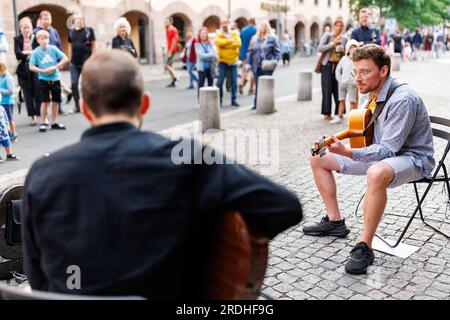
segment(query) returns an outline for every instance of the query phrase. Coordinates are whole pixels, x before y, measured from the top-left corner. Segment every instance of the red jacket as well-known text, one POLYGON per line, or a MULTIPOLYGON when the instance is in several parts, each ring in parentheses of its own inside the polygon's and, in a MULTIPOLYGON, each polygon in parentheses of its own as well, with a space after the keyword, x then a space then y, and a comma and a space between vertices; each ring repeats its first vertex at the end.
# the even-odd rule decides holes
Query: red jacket
MULTIPOLYGON (((195 38, 195 36, 192 42, 190 49, 189 58, 189 62, 194 63, 196 63, 197 59, 196 53, 195 50, 195 45, 198 41, 198 38, 195 38)), ((184 51, 184 53, 182 61, 184 63, 186 63, 187 51, 186 53, 187 49, 185 46, 184 51)))

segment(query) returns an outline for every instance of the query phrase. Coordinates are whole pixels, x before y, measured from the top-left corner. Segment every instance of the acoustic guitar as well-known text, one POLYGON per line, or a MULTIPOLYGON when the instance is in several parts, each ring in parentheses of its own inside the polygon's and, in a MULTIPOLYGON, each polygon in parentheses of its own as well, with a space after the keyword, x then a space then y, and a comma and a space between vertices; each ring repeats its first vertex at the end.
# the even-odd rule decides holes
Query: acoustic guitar
MULTIPOLYGON (((355 109, 350 111, 348 122, 348 129, 337 134, 334 136, 339 140, 350 139, 350 148, 361 148, 369 146, 373 143, 374 126, 372 125, 368 128, 373 113, 368 109, 355 109)), ((311 153, 313 156, 318 155, 322 156, 325 155, 326 147, 333 143, 334 141, 330 135, 329 137, 325 137, 314 143, 311 153)))
POLYGON ((257 299, 262 285, 267 267, 268 255, 268 238, 261 235, 259 231, 251 226, 248 226, 242 217, 238 212, 227 212, 219 218, 215 227, 214 235, 210 245, 210 249, 207 269, 208 271, 204 283, 205 287, 203 291, 205 299, 216 300, 252 300, 257 299))

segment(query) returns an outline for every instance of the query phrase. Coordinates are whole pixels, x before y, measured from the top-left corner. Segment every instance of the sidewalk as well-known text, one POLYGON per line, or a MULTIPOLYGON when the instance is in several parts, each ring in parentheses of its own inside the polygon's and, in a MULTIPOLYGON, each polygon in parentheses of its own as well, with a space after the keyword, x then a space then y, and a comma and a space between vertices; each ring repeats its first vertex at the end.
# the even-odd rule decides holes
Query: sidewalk
MULTIPOLYGON (((341 210, 351 231, 347 239, 319 238, 304 235, 302 231, 303 225, 319 221, 324 214, 325 208, 314 183, 308 162, 310 145, 320 137, 344 130, 347 124, 332 126, 323 120, 320 114, 320 93, 314 95, 312 102, 300 103, 292 100, 276 104, 278 112, 271 115, 258 115, 248 110, 222 117, 222 131, 203 135, 203 142, 209 142, 218 149, 223 150, 223 135, 238 129, 276 130, 279 135, 279 170, 268 175, 297 194, 303 206, 304 218, 300 224, 278 236, 270 244, 270 254, 269 265, 264 283, 263 292, 276 299, 444 299, 450 299, 450 244, 448 240, 425 226, 418 218, 413 221, 402 242, 421 248, 407 260, 375 251, 375 264, 369 268, 367 275, 353 276, 345 272, 344 265, 353 246, 357 243, 362 230, 362 207, 355 218, 354 211, 358 201, 365 191, 365 177, 357 177, 337 175, 338 195, 341 210)), ((450 80, 450 73, 443 70, 442 62, 430 62, 403 64, 401 73, 396 74, 415 88, 423 98, 430 114, 449 117, 450 101, 444 85, 450 80), (434 74, 443 74, 438 83, 429 84, 434 74)), ((404 185, 389 192, 389 198, 384 217, 377 233, 393 239, 399 236, 416 202, 412 185, 404 185)), ((442 220, 450 214, 446 196, 441 185, 432 188, 423 209, 427 217, 442 220)), ((263 165, 250 165, 255 170, 264 169, 263 165)), ((164 132, 169 136, 174 136, 174 132, 164 132)))
MULTIPOLYGON (((277 112, 270 115, 259 115, 245 108, 222 116, 222 131, 194 135, 194 125, 191 124, 162 132, 170 138, 182 133, 198 137, 220 150, 224 149, 223 136, 227 134, 238 137, 242 130, 253 129, 259 135, 265 132, 276 142, 278 137, 279 145, 271 144, 269 154, 278 151, 279 169, 262 172, 297 194, 303 206, 304 218, 300 224, 278 236, 270 244, 269 263, 262 291, 276 299, 300 300, 311 299, 450 299, 450 243, 446 238, 433 232, 418 219, 414 220, 405 236, 404 242, 421 248, 410 257, 404 259, 377 252, 375 262, 366 275, 355 276, 345 273, 344 265, 353 246, 358 240, 362 227, 362 208, 356 218, 353 213, 359 199, 365 191, 365 178, 337 175, 338 195, 341 210, 352 233, 345 239, 306 237, 302 232, 303 225, 317 222, 324 214, 324 205, 315 186, 308 162, 310 145, 320 137, 341 131, 345 128, 345 124, 333 126, 323 120, 320 114, 320 92, 315 92, 312 102, 297 102, 292 98, 277 103, 277 112)), ((445 63, 432 61, 404 64, 400 73, 396 74, 419 92, 431 115, 449 117, 450 99, 446 85, 450 80, 450 65, 445 63), (439 81, 429 81, 435 77, 439 74, 439 81)), ((404 226, 415 202, 412 185, 405 185, 389 192, 386 211, 378 230, 379 234, 392 238, 396 237, 404 226)), ((428 217, 441 220, 450 214, 450 209, 445 201, 447 196, 440 186, 431 190, 423 210, 428 217)), ((250 163, 248 166, 258 171, 266 169, 264 165, 250 163)))

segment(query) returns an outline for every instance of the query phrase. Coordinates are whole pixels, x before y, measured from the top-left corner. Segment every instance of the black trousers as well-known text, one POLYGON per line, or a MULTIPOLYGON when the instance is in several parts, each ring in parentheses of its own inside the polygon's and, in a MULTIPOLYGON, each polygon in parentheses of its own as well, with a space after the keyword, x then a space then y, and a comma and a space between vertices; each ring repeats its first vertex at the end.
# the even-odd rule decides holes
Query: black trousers
POLYGON ((338 92, 338 83, 335 77, 336 64, 329 63, 325 66, 322 66, 321 71, 322 98, 322 115, 332 115, 332 97, 334 98, 335 104, 335 113, 337 116, 338 112, 339 101, 338 92))
POLYGON ((18 81, 22 91, 23 97, 26 106, 28 117, 36 116, 40 116, 40 98, 38 76, 34 73, 30 72, 27 76, 18 76, 18 81))
POLYGON ((205 86, 205 82, 207 79, 207 85, 209 86, 213 86, 213 79, 214 81, 212 74, 211 69, 207 69, 203 71, 198 71, 198 98, 199 96, 200 88, 204 87, 205 86))

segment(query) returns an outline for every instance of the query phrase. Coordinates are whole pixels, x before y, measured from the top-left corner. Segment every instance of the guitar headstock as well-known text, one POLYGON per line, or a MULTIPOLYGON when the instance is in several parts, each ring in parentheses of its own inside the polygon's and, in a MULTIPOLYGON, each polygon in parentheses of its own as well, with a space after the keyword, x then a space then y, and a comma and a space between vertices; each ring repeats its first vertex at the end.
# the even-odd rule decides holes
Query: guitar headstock
POLYGON ((326 137, 324 135, 319 141, 315 142, 313 148, 310 149, 312 156, 314 156, 318 155, 321 157, 323 157, 326 153, 325 145, 325 141, 326 137))

